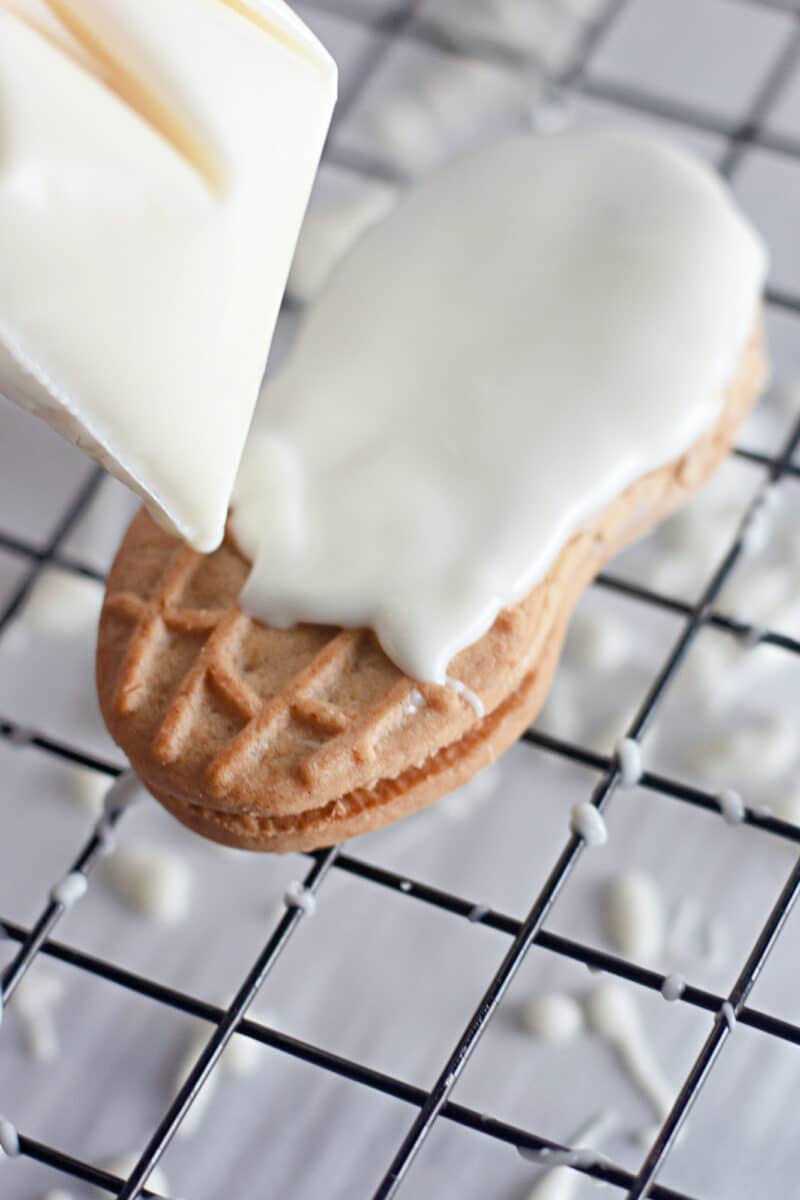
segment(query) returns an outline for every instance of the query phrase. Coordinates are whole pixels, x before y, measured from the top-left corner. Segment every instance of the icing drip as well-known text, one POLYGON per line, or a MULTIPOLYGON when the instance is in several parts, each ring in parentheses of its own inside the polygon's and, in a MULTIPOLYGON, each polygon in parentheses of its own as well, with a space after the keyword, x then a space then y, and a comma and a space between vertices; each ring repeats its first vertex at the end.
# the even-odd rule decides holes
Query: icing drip
POLYGON ((52 887, 50 895, 52 902, 62 905, 65 910, 69 910, 85 895, 88 885, 88 880, 82 872, 74 871, 65 876, 52 887))
POLYGON ((293 908, 300 909, 305 915, 311 915, 315 912, 317 904, 316 896, 306 887, 298 881, 294 880, 287 886, 284 896, 284 902, 287 908, 293 908))
POLYGON ((627 737, 621 739, 617 744, 615 751, 619 766, 619 784, 621 788, 626 789, 634 787, 641 779, 643 772, 643 765, 641 747, 635 739, 627 737))
POLYGON ((581 801, 574 805, 570 814, 570 829, 572 833, 582 838, 588 847, 596 847, 604 845, 608 839, 608 830, 603 816, 593 805, 586 801, 581 801))
POLYGON ((663 944, 664 936, 664 916, 662 898, 655 882, 650 876, 638 871, 622 872, 612 880, 607 888, 605 920, 608 933, 613 946, 627 957, 637 960, 651 960, 657 956, 663 944))
POLYGON ((582 1030, 584 1026, 583 1012, 579 1003, 571 995, 564 993, 552 992, 533 997, 525 1005, 521 1014, 525 1030, 536 1038, 548 1043, 565 1043, 574 1039, 582 1030))
POLYGON ((588 1023, 594 1032, 605 1039, 613 1049, 630 1078, 659 1120, 663 1121, 670 1111, 674 1098, 673 1089, 665 1078, 648 1042, 637 1008, 631 995, 616 983, 602 983, 587 997, 586 1012, 588 1023))

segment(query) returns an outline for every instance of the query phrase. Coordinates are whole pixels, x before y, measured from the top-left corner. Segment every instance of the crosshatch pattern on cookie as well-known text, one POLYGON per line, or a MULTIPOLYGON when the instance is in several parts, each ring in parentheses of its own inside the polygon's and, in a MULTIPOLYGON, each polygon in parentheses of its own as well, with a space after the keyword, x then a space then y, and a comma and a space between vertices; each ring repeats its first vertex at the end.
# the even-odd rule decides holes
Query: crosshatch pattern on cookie
MULTIPOLYGON (((121 665, 113 703, 120 718, 132 717, 161 690, 160 716, 151 746, 162 765, 197 762, 201 754, 210 797, 223 799, 232 785, 253 770, 274 770, 291 761, 301 781, 310 789, 322 773, 336 772, 337 760, 344 754, 360 764, 374 760, 379 740, 413 715, 406 705, 416 686, 433 712, 448 713, 465 703, 447 688, 415 684, 388 661, 370 632, 304 626, 288 631, 271 629, 249 619, 235 604, 235 597, 246 575, 246 566, 229 543, 218 553, 238 564, 233 576, 226 574, 225 594, 219 594, 218 562, 179 545, 169 554, 160 579, 146 596, 128 588, 109 595, 105 613, 129 626, 129 642, 121 665), (194 736, 200 729, 216 748, 207 761, 194 736), (194 606, 210 592, 217 603, 209 608, 194 606), (159 667, 171 665, 166 679, 159 667), (210 590, 204 576, 214 576, 210 590), (219 607, 222 600, 235 606, 219 607)), ((508 633, 514 623, 510 617, 499 624, 508 633)))

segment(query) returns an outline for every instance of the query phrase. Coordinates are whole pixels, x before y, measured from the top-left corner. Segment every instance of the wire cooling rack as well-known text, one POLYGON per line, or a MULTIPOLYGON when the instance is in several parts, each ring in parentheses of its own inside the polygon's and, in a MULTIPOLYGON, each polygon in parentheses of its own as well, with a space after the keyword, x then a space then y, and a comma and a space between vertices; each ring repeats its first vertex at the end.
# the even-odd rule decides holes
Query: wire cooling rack
MULTIPOLYGON (((483 1137, 526 1151, 560 1148, 557 1142, 454 1101, 450 1095, 531 945, 657 993, 666 976, 584 943, 549 931, 545 926, 555 900, 567 885, 585 848, 581 838, 570 835, 522 920, 350 854, 340 846, 311 855, 304 885, 312 894, 320 891, 334 872, 398 893, 405 899, 483 924, 508 938, 508 950, 465 1026, 452 1032, 452 1048, 428 1090, 247 1017, 249 1006, 305 916, 303 907, 288 906, 226 1008, 216 1005, 52 938, 66 907, 57 886, 30 928, 4 920, 5 935, 19 946, 2 976, 2 998, 6 1003, 38 956, 53 958, 174 1010, 209 1022, 214 1031, 126 1180, 7 1126, 4 1130, 5 1149, 17 1152, 50 1167, 65 1181, 76 1178, 124 1200, 150 1194, 145 1181, 190 1109, 234 1032, 405 1104, 409 1113, 407 1133, 388 1160, 373 1200, 386 1200, 400 1190, 424 1141, 437 1121, 452 1122, 483 1137)), ((756 146, 793 159, 800 159, 800 141, 765 128, 767 116, 800 63, 800 9, 790 0, 723 0, 726 5, 787 14, 786 36, 760 82, 744 119, 733 122, 682 99, 666 100, 643 88, 596 79, 586 68, 633 0, 610 0, 586 31, 567 66, 551 82, 550 94, 587 96, 726 140, 721 172, 733 181, 746 157, 756 146)), ((714 1016, 713 1025, 636 1173, 601 1159, 580 1161, 574 1168, 631 1198, 649 1196, 663 1200, 693 1200, 689 1195, 656 1182, 685 1117, 740 1025, 792 1044, 800 1044, 800 1026, 749 1005, 751 990, 779 936, 800 888, 800 860, 796 861, 727 995, 687 985, 681 1002, 714 1016)), ((681 634, 668 646, 626 734, 639 741, 652 729, 664 700, 701 628, 713 626, 733 638, 757 640, 792 655, 800 652, 800 642, 788 635, 735 620, 715 609, 717 598, 744 549, 749 524, 775 484, 800 475, 793 456, 800 442, 800 422, 776 455, 739 445, 734 453, 764 474, 762 486, 730 544, 719 548, 719 561, 696 603, 689 603, 606 572, 593 585, 674 615, 681 623, 681 634)), ((414 0, 403 0, 378 14, 361 1, 356 17, 377 34, 375 48, 343 95, 336 120, 337 127, 360 98, 396 38, 402 36, 439 51, 452 51, 453 39, 425 17, 425 8, 414 0)), ((43 549, 11 530, 0 532, 0 546, 28 559, 26 573, 0 616, 0 634, 16 617, 43 569, 52 563, 97 579, 98 572, 64 554, 65 544, 97 492, 102 476, 98 470, 83 482, 43 549)), ((550 754, 581 765, 597 776, 590 802, 601 812, 611 804, 620 776, 615 757, 532 729, 521 738, 531 754, 550 754)), ((44 732, 34 731, 10 714, 0 719, 1 738, 107 774, 112 787, 120 768, 44 732)), ((720 804, 714 793, 647 770, 640 787, 685 804, 717 813, 720 804)), ((112 828, 124 818, 125 806, 112 803, 65 874, 88 880, 112 828)), ((800 828, 748 806, 743 821, 798 846, 800 828)), ((529 67, 525 54, 485 39, 470 49, 486 61, 529 67)), ((772 288, 766 298, 770 307, 800 314, 800 295, 772 288)), ((385 166, 357 155, 359 171, 385 177, 385 166)), ((348 4, 317 0, 320 9, 337 13, 348 4)), ((337 152, 334 137, 328 160, 353 159, 353 154, 337 152)))

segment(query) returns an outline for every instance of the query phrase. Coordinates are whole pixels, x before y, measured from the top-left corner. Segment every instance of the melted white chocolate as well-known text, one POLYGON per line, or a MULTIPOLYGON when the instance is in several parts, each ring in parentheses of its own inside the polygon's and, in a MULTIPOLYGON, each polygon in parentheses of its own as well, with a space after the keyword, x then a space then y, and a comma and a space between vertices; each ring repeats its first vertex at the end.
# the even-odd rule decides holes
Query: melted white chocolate
POLYGON ((335 63, 282 0, 0 0, 0 393, 42 417, 143 496, 155 518, 205 552, 221 541, 230 497, 294 248, 337 90, 335 63))
POLYGON ((387 654, 410 675, 443 684, 452 658, 486 632, 501 609, 519 600, 540 580, 567 539, 634 480, 678 456, 719 418, 722 399, 755 322, 766 262, 761 241, 734 206, 726 187, 706 166, 653 136, 623 130, 572 131, 548 136, 511 135, 466 156, 410 191, 383 222, 369 231, 339 267, 304 322, 288 364, 262 395, 234 492, 232 530, 254 566, 241 599, 248 610, 278 627, 306 621, 373 628, 387 654))

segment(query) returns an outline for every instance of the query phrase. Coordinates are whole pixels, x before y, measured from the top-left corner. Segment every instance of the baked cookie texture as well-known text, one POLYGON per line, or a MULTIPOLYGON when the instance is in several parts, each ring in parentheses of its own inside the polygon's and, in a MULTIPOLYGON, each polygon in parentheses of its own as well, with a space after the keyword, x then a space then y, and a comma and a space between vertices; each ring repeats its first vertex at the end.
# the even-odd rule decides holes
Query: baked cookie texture
POLYGON ((495 760, 533 720, 545 700, 556 667, 569 616, 585 586, 618 550, 672 512, 711 474, 729 450, 738 425, 759 392, 766 372, 761 325, 752 335, 727 391, 718 423, 677 460, 642 477, 567 542, 542 581, 521 602, 500 614, 490 630, 453 660, 449 673, 481 697, 486 713, 480 719, 469 703, 449 688, 415 682, 388 660, 370 631, 305 625, 289 630, 273 629, 243 613, 236 602, 250 569, 230 535, 216 552, 203 556, 158 528, 142 509, 130 525, 108 577, 98 636, 96 670, 99 700, 106 724, 144 785, 181 822, 209 838, 234 847, 283 852, 318 848, 388 824, 439 799, 495 760))

